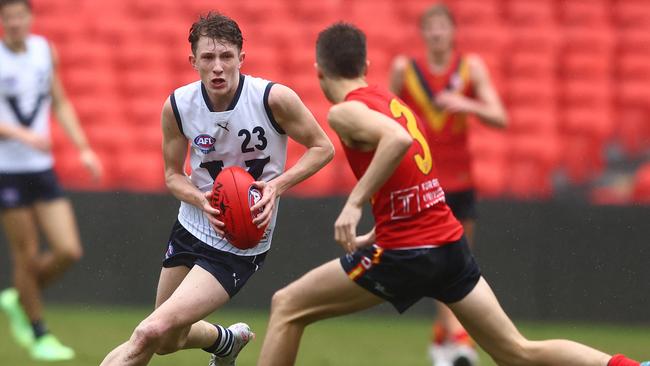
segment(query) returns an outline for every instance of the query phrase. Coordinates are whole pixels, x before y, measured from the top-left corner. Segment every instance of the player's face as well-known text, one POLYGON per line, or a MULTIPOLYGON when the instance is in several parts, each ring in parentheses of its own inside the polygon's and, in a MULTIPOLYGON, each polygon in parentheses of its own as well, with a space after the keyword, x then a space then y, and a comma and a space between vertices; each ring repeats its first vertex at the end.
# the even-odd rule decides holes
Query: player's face
POLYGON ((0 18, 5 34, 5 39, 11 42, 22 42, 27 38, 31 26, 32 18, 30 9, 24 3, 14 3, 3 6, 0 10, 0 18))
POLYGON ((450 19, 443 15, 433 15, 423 24, 422 31, 422 35, 430 50, 440 52, 449 51, 453 46, 454 30, 454 26, 450 19))
POLYGON ((244 53, 239 50, 237 46, 228 42, 205 37, 201 37, 197 44, 196 54, 190 56, 190 61, 199 73, 201 80, 208 91, 214 95, 227 95, 237 87, 239 78, 239 70, 244 59, 244 53))

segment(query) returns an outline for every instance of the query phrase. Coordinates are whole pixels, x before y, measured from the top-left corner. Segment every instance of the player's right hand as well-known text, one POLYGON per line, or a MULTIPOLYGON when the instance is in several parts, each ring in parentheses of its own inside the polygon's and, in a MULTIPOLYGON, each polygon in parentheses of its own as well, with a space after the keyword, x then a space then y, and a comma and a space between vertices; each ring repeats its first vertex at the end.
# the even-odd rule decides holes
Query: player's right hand
POLYGON ((335 223, 335 239, 347 253, 353 253, 356 249, 356 230, 362 214, 362 208, 348 203, 347 202, 335 223))
POLYGON ((220 211, 210 205, 212 198, 212 191, 208 191, 203 194, 203 199, 201 200, 201 204, 200 208, 204 211, 204 213, 213 229, 221 236, 226 235, 223 229, 225 226, 225 224, 217 219, 217 215, 219 215, 220 211))

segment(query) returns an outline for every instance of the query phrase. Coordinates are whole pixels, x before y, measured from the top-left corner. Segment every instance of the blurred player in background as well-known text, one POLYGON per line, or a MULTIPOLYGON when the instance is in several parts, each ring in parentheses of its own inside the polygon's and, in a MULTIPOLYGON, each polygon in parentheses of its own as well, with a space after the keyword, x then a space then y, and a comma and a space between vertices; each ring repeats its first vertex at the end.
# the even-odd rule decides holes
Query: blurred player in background
POLYGON ((9 318, 12 335, 19 344, 29 349, 33 359, 53 361, 73 359, 74 351, 60 343, 48 330, 43 320, 42 289, 58 278, 82 256, 82 249, 73 211, 69 201, 65 198, 54 174, 49 131, 50 104, 56 117, 79 150, 81 161, 96 179, 100 177, 101 167, 98 159, 89 146, 73 108, 66 96, 58 75, 56 52, 44 37, 30 34, 32 20, 31 3, 27 0, 0 0, 0 14, 4 35, 0 51, 0 216, 4 232, 10 245, 13 264, 14 287, 0 292, 0 305, 9 318), (39 231, 43 231, 50 250, 39 252, 39 231))
POLYGON ((251 276, 262 266, 271 243, 277 211, 276 199, 288 189, 316 172, 332 159, 334 151, 331 143, 310 112, 292 90, 285 86, 239 73, 246 54, 242 50, 243 38, 236 21, 217 13, 210 13, 192 25, 189 38, 192 50, 189 60, 199 74, 200 80, 175 90, 165 103, 162 110, 163 149, 167 187, 181 202, 179 217, 173 227, 158 285, 155 311, 137 326, 130 339, 107 355, 102 365, 146 365, 154 353, 165 354, 188 348, 201 348, 212 354, 210 365, 233 365, 239 352, 253 336, 249 326, 240 322, 227 328, 201 320, 224 304, 240 290, 251 276), (210 205, 213 182, 221 169, 230 166, 240 166, 248 169, 264 196, 252 209, 253 213, 263 206, 263 213, 253 221, 260 227, 267 227, 265 235, 256 247, 246 250, 237 249, 224 238, 223 224, 214 217, 219 211, 210 205), (284 172, 288 136, 307 148, 303 156, 293 167, 284 172), (191 177, 186 176, 183 168, 188 147, 191 143, 191 177))
MULTIPOLYGON (((273 295, 271 316, 258 364, 262 366, 286 366, 295 364, 300 339, 306 326, 319 320, 360 311, 388 301, 401 313, 423 297, 433 297, 447 304, 481 345, 499 365, 548 365, 639 366, 639 363, 619 355, 613 357, 580 344, 563 340, 529 341, 521 335, 501 308, 469 250, 461 225, 444 202, 444 194, 438 182, 429 145, 422 132, 424 126, 419 119, 402 101, 386 90, 368 85, 365 80, 367 68, 365 35, 351 24, 337 23, 319 34, 316 46, 317 69, 321 88, 328 99, 335 104, 329 111, 328 121, 340 138, 351 168, 358 180, 335 224, 335 239, 348 254, 318 267, 273 295), (356 230, 362 214, 362 207, 367 200, 371 203, 376 226, 370 233, 357 237, 356 230)), ((399 350, 398 343, 392 348, 399 350)))
MULTIPOLYGON (((493 127, 502 128, 506 126, 507 116, 497 93, 491 82, 487 68, 479 56, 474 54, 462 54, 454 49, 455 20, 445 4, 437 4, 427 10, 421 17, 420 28, 427 47, 426 55, 413 58, 399 56, 395 59, 390 77, 390 89, 404 100, 407 105, 426 122, 427 133, 439 176, 441 186, 445 189, 446 203, 463 226, 468 241, 472 244, 476 215, 475 190, 471 172, 471 156, 468 146, 468 117, 473 114, 482 122, 493 127)), ((436 366, 445 366, 477 363, 478 358, 472 341, 449 309, 440 303, 437 320, 433 327, 433 342, 429 352, 436 366)))

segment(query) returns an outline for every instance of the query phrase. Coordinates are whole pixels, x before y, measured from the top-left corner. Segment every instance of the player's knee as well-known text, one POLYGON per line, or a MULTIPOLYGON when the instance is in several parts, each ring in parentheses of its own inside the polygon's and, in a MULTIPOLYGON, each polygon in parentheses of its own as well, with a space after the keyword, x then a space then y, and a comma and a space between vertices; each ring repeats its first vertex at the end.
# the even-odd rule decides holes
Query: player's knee
POLYGON ((273 313, 281 313, 285 312, 290 305, 290 293, 284 288, 277 291, 273 294, 271 303, 271 308, 273 313))
POLYGON ((72 264, 78 261, 82 258, 83 254, 83 249, 79 246, 71 246, 64 249, 57 250, 55 254, 61 263, 66 264, 72 264))
POLYGON ((152 321, 144 320, 135 330, 132 339, 135 344, 137 348, 142 349, 150 348, 159 344, 163 338, 167 330, 163 322, 156 321, 152 321))

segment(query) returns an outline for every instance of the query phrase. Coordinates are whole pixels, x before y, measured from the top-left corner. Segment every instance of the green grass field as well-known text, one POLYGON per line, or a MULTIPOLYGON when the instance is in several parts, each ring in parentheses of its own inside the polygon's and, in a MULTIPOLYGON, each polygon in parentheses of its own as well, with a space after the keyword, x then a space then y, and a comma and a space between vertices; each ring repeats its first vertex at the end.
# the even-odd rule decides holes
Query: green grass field
MULTIPOLYGON (((304 337, 297 364, 311 366, 363 366, 367 365, 414 366, 427 366, 426 350, 429 334, 430 320, 426 318, 392 315, 355 315, 323 322, 308 328, 304 337)), ((49 308, 46 318, 51 329, 65 343, 75 348, 78 355, 75 361, 57 363, 57 365, 76 366, 98 365, 108 351, 128 338, 132 330, 149 311, 144 308, 69 307, 57 306, 49 308)), ((534 340, 555 337, 567 338, 586 343, 609 353, 624 353, 634 358, 650 357, 650 327, 574 324, 523 323, 520 327, 523 333, 534 340)), ((231 323, 243 320, 249 323, 257 333, 257 339, 242 352, 238 360, 238 366, 255 365, 264 336, 267 318, 264 312, 239 312, 228 310, 210 319, 227 325, 231 323)), ((18 348, 9 337, 6 317, 0 317, 0 366, 26 366, 43 364, 31 361, 26 351, 18 348)), ((162 357, 156 356, 150 365, 188 366, 207 365, 208 355, 199 350, 190 350, 162 357)), ((483 353, 482 365, 495 364, 483 353)))

